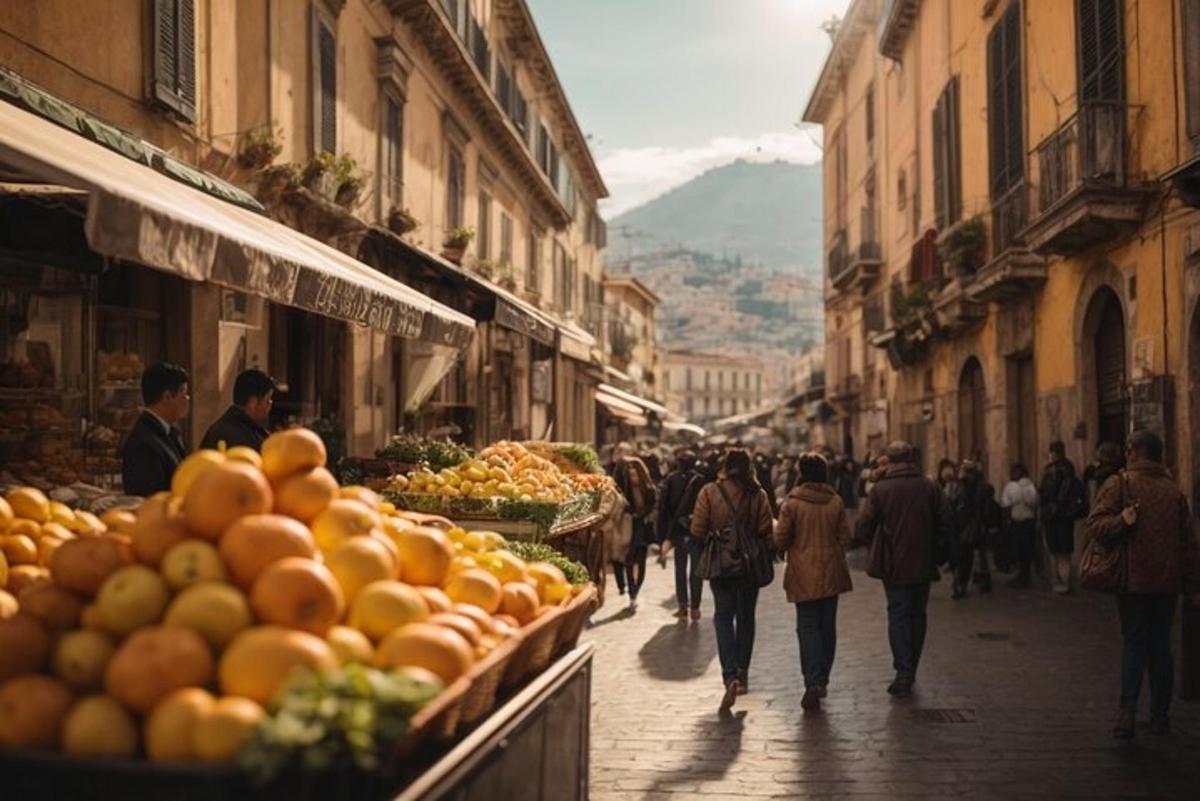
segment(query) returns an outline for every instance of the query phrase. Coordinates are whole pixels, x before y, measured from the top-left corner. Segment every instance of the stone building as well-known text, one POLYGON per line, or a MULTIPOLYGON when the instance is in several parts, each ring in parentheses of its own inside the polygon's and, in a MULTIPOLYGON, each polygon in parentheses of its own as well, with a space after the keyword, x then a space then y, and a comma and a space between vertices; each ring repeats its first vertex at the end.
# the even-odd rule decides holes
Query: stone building
POLYGON ((662 366, 656 319, 660 298, 635 276, 605 276, 603 283, 606 329, 604 341, 607 370, 616 383, 626 390, 652 400, 662 400, 661 375, 662 366))
POLYGON ((921 448, 927 467, 941 456, 981 458, 990 477, 998 480, 1018 460, 1039 469, 1051 440, 1062 439, 1076 464, 1089 460, 1100 441, 1121 441, 1131 428, 1151 428, 1165 434, 1171 463, 1187 486, 1200 486, 1200 407, 1188 389, 1200 373, 1200 215, 1197 211, 1200 140, 1200 1, 1168 0, 1153 5, 1109 0, 995 0, 967 3, 921 3, 916 0, 853 0, 803 115, 824 128, 825 181, 827 398, 838 413, 842 441, 860 457, 889 437, 909 438, 921 448))
POLYGON ((701 423, 759 409, 764 402, 764 365, 756 358, 686 350, 667 350, 663 360, 663 383, 668 409, 692 422, 701 423))

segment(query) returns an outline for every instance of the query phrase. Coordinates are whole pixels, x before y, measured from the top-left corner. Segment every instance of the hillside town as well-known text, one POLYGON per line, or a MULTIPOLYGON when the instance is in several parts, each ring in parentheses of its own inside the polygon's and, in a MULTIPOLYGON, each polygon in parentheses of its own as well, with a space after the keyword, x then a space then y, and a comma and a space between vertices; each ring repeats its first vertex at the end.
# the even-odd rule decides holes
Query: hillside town
POLYGON ((1200 0, 688 0, 94 0, 0 1, 0 795, 17 799, 344 799, 358 801, 461 799, 1194 799, 1200 779, 1200 541, 1200 0))

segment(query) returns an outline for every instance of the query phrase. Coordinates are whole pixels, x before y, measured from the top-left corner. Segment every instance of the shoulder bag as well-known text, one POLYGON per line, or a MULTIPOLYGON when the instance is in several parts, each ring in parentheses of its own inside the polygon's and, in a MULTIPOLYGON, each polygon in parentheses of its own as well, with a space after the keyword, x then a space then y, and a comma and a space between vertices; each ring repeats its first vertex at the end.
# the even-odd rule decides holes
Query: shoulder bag
MULTIPOLYGON (((1128 585, 1128 537, 1133 532, 1126 532, 1115 542, 1106 542, 1096 536, 1091 537, 1084 546, 1079 567, 1080 585, 1083 589, 1105 593, 1120 593, 1125 591, 1128 585)), ((1128 475, 1122 472, 1121 476, 1122 498, 1121 510, 1130 505, 1128 475)))
MULTIPOLYGON (((736 512, 730 507, 734 514, 730 524, 724 527, 710 529, 703 543, 696 570, 701 578, 707 580, 738 577, 746 574, 746 560, 742 540, 738 533, 738 524, 736 512)), ((728 505, 728 497, 718 480, 712 486, 716 486, 728 505)))

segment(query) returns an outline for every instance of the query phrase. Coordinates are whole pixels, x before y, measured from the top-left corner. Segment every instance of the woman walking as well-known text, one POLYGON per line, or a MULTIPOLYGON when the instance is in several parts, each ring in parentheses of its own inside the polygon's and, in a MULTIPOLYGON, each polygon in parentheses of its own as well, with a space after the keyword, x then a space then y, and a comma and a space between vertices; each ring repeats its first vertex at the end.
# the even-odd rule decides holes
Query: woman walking
POLYGON ((648 548, 654 538, 653 516, 657 500, 657 488, 643 460, 634 455, 632 447, 624 442, 616 447, 612 478, 617 488, 626 499, 631 520, 631 537, 628 549, 621 559, 612 561, 618 590, 621 594, 628 590, 630 611, 636 611, 639 592, 644 581, 648 548))
POLYGON ((825 697, 836 650, 836 620, 839 595, 852 590, 852 584, 845 556, 851 537, 847 512, 842 498, 829 483, 829 467, 823 457, 813 452, 799 458, 799 483, 787 496, 774 532, 774 544, 785 556, 787 563, 784 579, 784 587, 788 601, 795 605, 801 664, 805 685, 801 706, 806 710, 820 709, 820 699, 825 697))
MULTIPOLYGON (((703 487, 697 499, 690 527, 691 535, 703 540, 739 526, 745 536, 770 540, 773 523, 766 491, 759 485, 751 458, 745 449, 732 449, 725 454, 718 480, 703 487)), ((731 708, 738 696, 749 691, 748 673, 755 639, 755 615, 759 586, 747 572, 710 579, 710 587, 715 604, 714 623, 725 691, 721 705, 722 710, 731 708)))

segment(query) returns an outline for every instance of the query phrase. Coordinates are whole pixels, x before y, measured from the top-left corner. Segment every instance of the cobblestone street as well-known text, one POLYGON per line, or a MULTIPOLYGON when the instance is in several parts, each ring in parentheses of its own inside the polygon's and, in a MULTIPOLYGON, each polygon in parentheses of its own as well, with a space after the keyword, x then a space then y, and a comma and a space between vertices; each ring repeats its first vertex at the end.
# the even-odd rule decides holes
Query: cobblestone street
POLYGON ((885 633, 883 594, 878 583, 855 571, 855 591, 841 598, 837 660, 823 712, 805 715, 800 708, 802 689, 793 613, 777 582, 760 594, 757 641, 751 672, 751 694, 740 699, 731 718, 719 718, 720 678, 707 587, 700 624, 680 624, 674 620, 673 572, 652 563, 638 612, 631 617, 610 582, 608 598, 588 636, 597 645, 592 712, 591 795, 594 800, 687 797, 842 799, 1054 799, 1192 801, 1200 796, 1200 705, 1174 702, 1172 738, 1151 739, 1145 730, 1147 698, 1144 692, 1137 740, 1119 744, 1108 734, 1116 708, 1119 639, 1115 612, 1107 598, 1081 594, 1057 598, 1045 590, 1019 591, 1001 587, 988 598, 973 594, 964 602, 950 601, 948 582, 935 585, 930 604, 930 634, 914 698, 895 702, 883 692, 892 675, 885 633))

